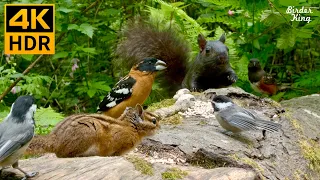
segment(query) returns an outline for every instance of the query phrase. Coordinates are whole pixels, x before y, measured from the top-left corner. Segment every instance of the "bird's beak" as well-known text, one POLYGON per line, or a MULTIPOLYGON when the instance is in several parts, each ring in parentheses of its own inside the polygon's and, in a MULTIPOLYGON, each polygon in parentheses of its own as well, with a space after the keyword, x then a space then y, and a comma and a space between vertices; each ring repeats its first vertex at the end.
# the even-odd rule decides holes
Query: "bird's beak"
POLYGON ((159 70, 163 70, 167 68, 166 65, 166 63, 164 61, 158 60, 155 65, 156 70, 161 71, 159 70))
POLYGON ((214 110, 214 112, 218 111, 218 110, 214 101, 212 101, 212 106, 214 110))
POLYGON ((253 66, 255 66, 256 62, 253 62, 253 66))

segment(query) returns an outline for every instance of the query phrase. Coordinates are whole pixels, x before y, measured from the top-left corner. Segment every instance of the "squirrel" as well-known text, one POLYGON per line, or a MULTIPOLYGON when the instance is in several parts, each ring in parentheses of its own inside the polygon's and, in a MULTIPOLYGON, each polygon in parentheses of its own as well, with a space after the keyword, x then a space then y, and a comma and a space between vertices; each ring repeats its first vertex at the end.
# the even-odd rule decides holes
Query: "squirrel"
POLYGON ((198 35, 198 43, 200 48, 200 52, 192 63, 188 64, 190 49, 187 42, 177 35, 172 28, 164 29, 159 30, 158 26, 145 22, 139 21, 129 24, 124 30, 124 39, 117 46, 116 54, 120 57, 120 62, 117 58, 117 63, 130 67, 146 57, 154 57, 162 60, 167 64, 167 68, 157 80, 160 81, 161 87, 166 89, 169 95, 174 94, 178 89, 187 88, 192 91, 199 91, 211 88, 219 88, 228 86, 234 83, 238 79, 236 74, 231 67, 229 63, 228 53, 228 49, 225 44, 225 35, 222 35, 218 41, 206 41, 203 35, 198 35))
POLYGON ((219 40, 213 41, 207 41, 203 35, 199 33, 198 38, 198 43, 200 50, 200 52, 191 66, 186 76, 183 81, 183 87, 195 91, 201 90, 205 90, 211 88, 221 88, 229 86, 236 82, 238 78, 236 74, 230 65, 228 55, 228 47, 224 44, 226 39, 224 33, 219 40))
POLYGON ((28 155, 40 155, 46 153, 55 153, 57 157, 63 158, 68 157, 104 156, 118 156, 126 154, 140 143, 144 137, 153 135, 159 127, 160 129, 159 118, 160 117, 148 111, 144 111, 141 105, 137 104, 135 108, 131 107, 127 107, 121 116, 117 119, 100 114, 77 114, 66 117, 65 119, 57 124, 50 134, 43 136, 35 136, 31 142, 25 154, 28 155))

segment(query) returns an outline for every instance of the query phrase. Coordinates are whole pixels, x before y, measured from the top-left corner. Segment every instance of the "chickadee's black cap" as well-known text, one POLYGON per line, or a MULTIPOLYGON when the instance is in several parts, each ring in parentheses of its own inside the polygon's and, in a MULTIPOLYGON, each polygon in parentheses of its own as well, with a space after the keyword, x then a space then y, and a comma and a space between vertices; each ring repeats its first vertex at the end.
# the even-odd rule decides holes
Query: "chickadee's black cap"
POLYGON ((231 99, 228 97, 223 95, 220 95, 216 96, 211 100, 218 103, 231 102, 233 103, 231 99))
POLYGON ((12 107, 12 108, 11 112, 12 116, 16 117, 20 117, 26 114, 27 112, 30 108, 35 102, 35 98, 34 100, 33 96, 27 95, 23 96, 21 96, 17 98, 12 107))

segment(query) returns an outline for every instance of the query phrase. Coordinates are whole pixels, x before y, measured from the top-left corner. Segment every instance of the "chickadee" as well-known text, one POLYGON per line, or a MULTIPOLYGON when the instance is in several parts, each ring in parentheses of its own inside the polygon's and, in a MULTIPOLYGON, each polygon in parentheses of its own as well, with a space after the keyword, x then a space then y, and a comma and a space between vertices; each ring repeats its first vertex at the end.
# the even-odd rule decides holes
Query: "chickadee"
POLYGON ((34 135, 35 124, 34 119, 34 114, 37 107, 34 103, 34 98, 28 95, 26 96, 21 96, 12 104, 11 109, 9 114, 0 125, 0 170, 5 167, 12 165, 12 167, 17 169, 26 175, 23 179, 26 179, 30 177, 33 177, 38 174, 36 172, 28 173, 19 168, 18 163, 19 158, 23 156, 24 153, 32 139, 34 135))
POLYGON ((249 111, 234 104, 231 99, 227 97, 222 95, 217 95, 219 96, 214 97, 212 101, 212 105, 214 109, 215 113, 214 113, 220 125, 225 129, 234 133, 237 133, 243 131, 256 130, 260 130, 272 132, 279 130, 282 126, 280 124, 269 121, 263 120, 253 114, 249 111))

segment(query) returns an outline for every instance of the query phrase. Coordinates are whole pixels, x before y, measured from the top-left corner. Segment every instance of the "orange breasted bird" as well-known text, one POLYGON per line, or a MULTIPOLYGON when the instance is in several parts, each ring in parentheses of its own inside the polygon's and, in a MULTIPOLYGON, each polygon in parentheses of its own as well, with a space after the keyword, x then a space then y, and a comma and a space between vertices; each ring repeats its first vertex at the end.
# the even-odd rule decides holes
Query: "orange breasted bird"
POLYGON ((255 91, 266 94, 271 95, 277 94, 276 93, 278 89, 275 79, 273 78, 271 74, 266 73, 262 68, 260 63, 258 59, 254 58, 252 58, 249 63, 248 66, 248 77, 252 87, 255 91))
POLYGON ((124 77, 118 82, 116 84, 108 94, 108 95, 104 97, 103 101, 99 104, 98 111, 102 112, 105 115, 110 116, 114 118, 118 118, 124 111, 126 107, 134 107, 138 104, 143 104, 146 99, 147 99, 151 92, 153 83, 155 79, 156 72, 166 69, 166 63, 158 59, 150 57, 152 58, 145 58, 141 61, 132 67, 129 74, 124 77))

